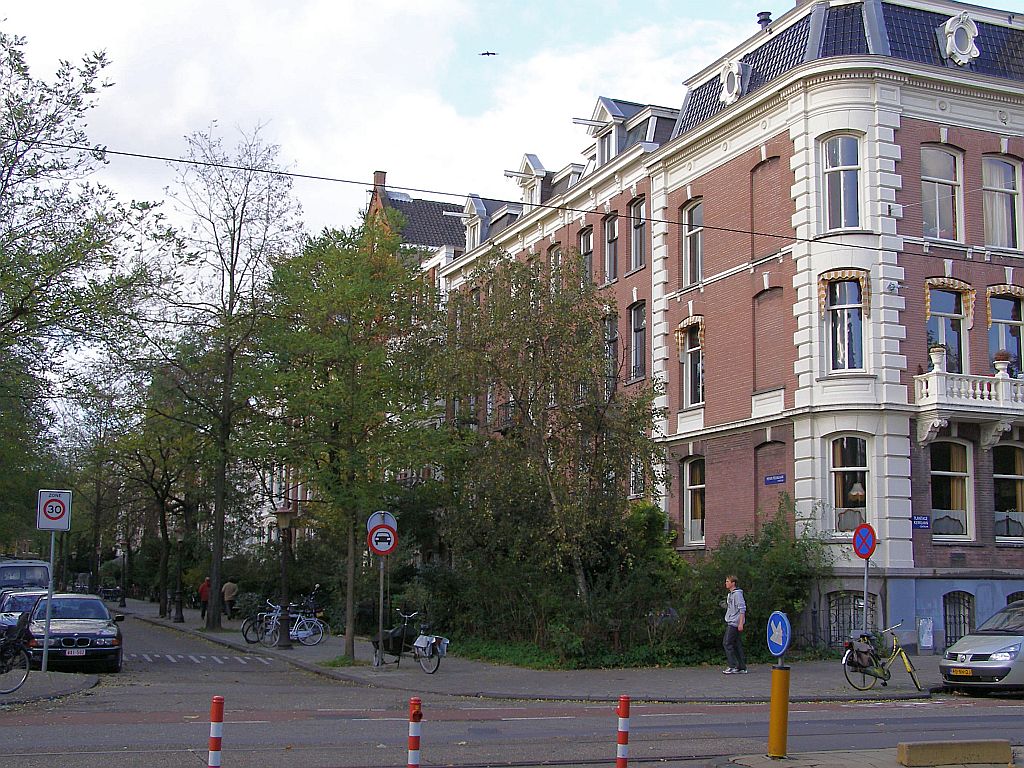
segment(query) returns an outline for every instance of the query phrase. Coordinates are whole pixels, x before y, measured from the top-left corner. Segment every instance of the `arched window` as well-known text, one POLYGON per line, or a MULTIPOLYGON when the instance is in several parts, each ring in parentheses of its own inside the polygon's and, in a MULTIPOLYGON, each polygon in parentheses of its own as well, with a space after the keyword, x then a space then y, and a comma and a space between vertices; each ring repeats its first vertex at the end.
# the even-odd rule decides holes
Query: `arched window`
POLYGON ((946 149, 935 147, 921 147, 921 171, 923 234, 925 238, 960 241, 963 198, 961 185, 960 156, 946 149))
POLYGON ((699 283, 703 278, 703 200, 697 200, 682 209, 681 214, 683 229, 681 263, 680 268, 681 286, 686 287, 699 283))
POLYGON ((946 648, 975 629, 975 617, 974 596, 964 591, 955 591, 943 595, 943 604, 945 639, 946 648))
POLYGON ((645 266, 646 254, 646 233, 645 198, 639 198, 631 204, 629 209, 631 230, 630 246, 631 250, 631 270, 636 270, 645 266))
POLYGON ((858 138, 851 135, 838 135, 825 140, 822 145, 823 159, 825 214, 825 223, 828 230, 856 228, 860 226, 859 197, 860 156, 858 138))
POLYGON ((1018 591, 1007 595, 1006 601, 1007 605, 1017 601, 1024 600, 1024 591, 1018 591))
POLYGON ((967 540, 973 537, 973 524, 970 512, 970 454, 968 444, 943 440, 931 443, 929 450, 931 466, 931 529, 934 538, 967 540))
POLYGON ((631 347, 630 357, 631 361, 631 367, 630 378, 635 380, 646 377, 646 360, 647 354, 646 331, 646 307, 645 302, 638 302, 630 307, 631 347))
POLYGON ((827 320, 830 343, 829 350, 829 370, 834 371, 864 370, 863 342, 863 326, 864 308, 862 294, 862 283, 858 280, 833 280, 828 282, 827 293, 827 320))
POLYGON ((1024 539, 1024 449, 1017 445, 1007 444, 999 444, 992 448, 994 497, 994 534, 998 540, 1017 540, 1024 539))
POLYGON ((593 282, 594 276, 593 251, 593 230, 590 226, 580 231, 578 237, 578 245, 582 261, 584 279, 593 282))
POLYGON ((841 436, 831 440, 830 461, 829 469, 831 477, 830 489, 832 498, 830 502, 834 510, 833 530, 837 533, 844 532, 852 532, 859 525, 866 522, 868 489, 868 473, 867 442, 864 438, 853 436, 841 436))
POLYGON ((1019 164, 1000 157, 985 157, 982 161, 985 245, 995 248, 1019 249, 1021 240, 1020 230, 1021 224, 1021 168, 1019 164))
POLYGON ((988 290, 988 311, 989 315, 988 350, 991 360, 997 351, 1005 350, 1009 356, 1008 374, 1016 378, 1024 369, 1024 350, 1022 350, 1022 338, 1024 338, 1024 316, 1022 316, 1022 298, 1017 294, 1022 293, 1020 286, 992 286, 988 290))
POLYGON ((705 541, 705 462, 704 457, 693 457, 684 462, 682 466, 682 472, 684 481, 683 540, 685 545, 703 545, 705 541))
POLYGON ((929 349, 932 345, 939 344, 946 346, 946 371, 952 373, 965 373, 964 335, 965 315, 962 292, 955 290, 930 288, 929 293, 927 328, 927 340, 929 349))

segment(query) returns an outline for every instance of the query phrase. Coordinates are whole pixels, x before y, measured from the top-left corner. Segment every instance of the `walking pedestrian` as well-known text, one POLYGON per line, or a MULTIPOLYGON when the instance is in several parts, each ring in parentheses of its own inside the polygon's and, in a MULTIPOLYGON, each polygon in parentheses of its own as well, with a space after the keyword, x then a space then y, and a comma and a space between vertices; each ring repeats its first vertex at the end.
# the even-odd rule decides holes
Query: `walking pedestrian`
POLYGON ((201 609, 201 618, 205 620, 211 590, 210 577, 207 576, 199 587, 198 592, 201 609))
POLYGON ((736 575, 728 575, 725 579, 725 586, 728 591, 726 602, 725 620, 726 626, 723 642, 728 665, 722 674, 746 674, 747 670, 741 636, 745 623, 746 605, 742 589, 738 589, 736 575))
POLYGON ((229 578, 222 587, 222 593, 224 605, 224 611, 228 619, 232 619, 234 606, 238 592, 238 585, 229 578))

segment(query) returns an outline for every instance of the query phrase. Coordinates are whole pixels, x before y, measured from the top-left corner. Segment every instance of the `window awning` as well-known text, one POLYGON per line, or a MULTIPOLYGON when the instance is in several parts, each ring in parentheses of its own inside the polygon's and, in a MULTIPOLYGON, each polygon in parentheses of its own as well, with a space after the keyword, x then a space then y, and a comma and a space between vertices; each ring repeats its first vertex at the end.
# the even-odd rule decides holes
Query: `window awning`
POLYGON ((819 311, 821 316, 825 316, 829 283, 834 282, 854 280, 860 282, 863 313, 866 318, 870 315, 870 275, 868 271, 860 269, 838 269, 825 272, 819 276, 818 285, 819 311))

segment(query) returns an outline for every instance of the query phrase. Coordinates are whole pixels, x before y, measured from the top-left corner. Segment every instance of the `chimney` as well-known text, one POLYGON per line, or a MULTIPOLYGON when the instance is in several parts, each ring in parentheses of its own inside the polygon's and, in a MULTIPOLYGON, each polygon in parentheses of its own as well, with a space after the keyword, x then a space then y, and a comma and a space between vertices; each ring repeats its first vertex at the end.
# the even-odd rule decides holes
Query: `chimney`
POLYGON ((374 174, 374 182, 373 180, 374 187, 385 187, 386 171, 375 171, 374 174))
POLYGON ((771 11, 762 11, 757 14, 757 22, 760 26, 762 30, 766 30, 772 22, 771 15, 771 11))

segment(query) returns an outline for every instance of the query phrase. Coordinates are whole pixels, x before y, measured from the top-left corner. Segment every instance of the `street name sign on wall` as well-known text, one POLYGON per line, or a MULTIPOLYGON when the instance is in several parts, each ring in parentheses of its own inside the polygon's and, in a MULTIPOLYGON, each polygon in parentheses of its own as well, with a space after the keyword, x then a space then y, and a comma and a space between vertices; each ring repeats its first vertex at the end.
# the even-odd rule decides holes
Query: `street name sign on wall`
POLYGON ((70 531, 72 494, 71 490, 52 490, 40 489, 37 496, 37 519, 36 526, 38 530, 70 531))

